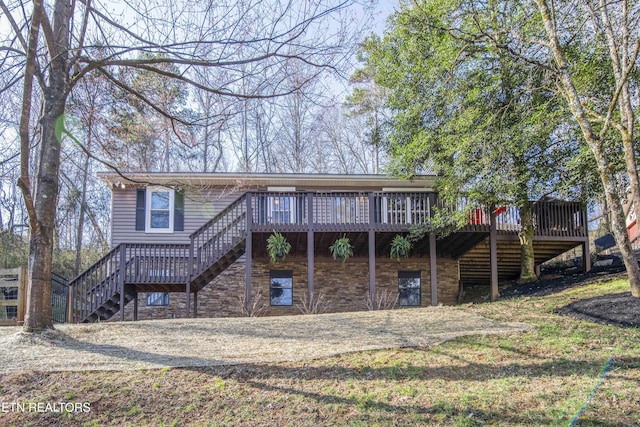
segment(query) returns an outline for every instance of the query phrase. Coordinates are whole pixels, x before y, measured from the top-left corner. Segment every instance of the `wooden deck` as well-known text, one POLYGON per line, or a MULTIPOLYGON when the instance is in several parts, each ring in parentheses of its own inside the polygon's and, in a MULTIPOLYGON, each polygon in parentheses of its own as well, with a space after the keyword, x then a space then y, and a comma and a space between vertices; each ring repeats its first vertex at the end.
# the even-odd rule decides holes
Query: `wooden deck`
MULTIPOLYGON (((73 311, 75 321, 89 321, 111 316, 131 300, 137 301, 136 292, 183 292, 194 295, 241 256, 246 253, 246 283, 251 283, 251 259, 264 255, 263 241, 274 231, 284 233, 292 244, 293 255, 306 256, 308 260, 309 283, 313 284, 313 262, 316 256, 328 256, 328 248, 336 238, 344 234, 348 235, 353 243, 355 256, 367 256, 370 264, 370 288, 374 293, 375 257, 388 253, 390 242, 396 234, 409 232, 413 226, 427 225, 438 209, 446 211, 462 210, 468 212, 467 224, 439 239, 431 232, 415 244, 414 255, 429 257, 432 268, 432 302, 436 292, 435 260, 437 255, 459 259, 476 247, 487 244, 489 254, 481 270, 489 269, 493 288, 497 289, 497 267, 498 241, 515 240, 520 229, 519 210, 512 206, 491 207, 476 205, 471 206, 463 200, 456 206, 444 206, 433 192, 317 192, 307 191, 285 192, 252 191, 246 193, 190 235, 189 243, 175 244, 122 243, 70 283, 73 293, 73 311)), ((569 248, 587 242, 586 212, 579 202, 544 201, 532 203, 532 216, 534 221, 535 241, 561 242, 560 246, 569 248)), ((247 286, 247 300, 250 301, 250 286, 247 286)), ((191 302, 187 299, 187 314, 191 302)))

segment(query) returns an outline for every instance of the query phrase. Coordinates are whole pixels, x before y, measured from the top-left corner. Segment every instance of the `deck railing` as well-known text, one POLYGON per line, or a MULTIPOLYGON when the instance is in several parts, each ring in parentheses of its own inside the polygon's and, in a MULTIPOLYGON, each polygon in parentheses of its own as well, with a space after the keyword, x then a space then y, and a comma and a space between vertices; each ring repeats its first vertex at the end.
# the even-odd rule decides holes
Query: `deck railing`
MULTIPOLYGON (((477 232, 487 232, 490 226, 491 208, 487 205, 478 204, 467 199, 460 198, 454 206, 446 205, 436 197, 435 193, 423 192, 299 192, 251 192, 252 230, 265 232, 276 231, 303 231, 308 229, 310 214, 312 228, 317 231, 360 231, 368 229, 370 224, 375 231, 406 231, 410 226, 428 222, 434 212, 435 208, 468 212, 467 224, 460 231, 477 232)), ((546 201, 531 202, 535 234, 543 236, 584 237, 586 232, 584 211, 580 202, 546 201)), ((520 211, 515 205, 495 206, 496 229, 500 234, 512 234, 521 230, 520 211)))
POLYGON ((125 283, 148 284, 163 284, 186 283, 189 276, 189 244, 158 244, 124 243, 120 245, 121 257, 126 260, 126 266, 124 274, 125 283))
POLYGON ((408 225, 423 223, 431 216, 432 193, 422 192, 251 192, 252 230, 257 231, 302 231, 308 228, 311 211, 313 229, 319 231, 353 231, 365 229, 365 225, 374 224, 377 230, 400 230, 408 225))
POLYGON ((197 230, 190 235, 189 256, 193 260, 192 269, 188 274, 192 278, 200 274, 208 268, 216 261, 227 253, 231 248, 239 243, 246 237, 247 223, 246 219, 247 215, 247 196, 243 195, 197 230))
MULTIPOLYGON (((531 213, 534 230, 534 234, 538 236, 559 237, 587 237, 587 223, 586 214, 580 202, 560 201, 536 201, 531 203, 531 213)), ((512 234, 521 231, 521 220, 519 207, 512 206, 495 206, 496 229, 498 234, 512 234)), ((468 224, 462 229, 466 231, 486 231, 490 226, 490 219, 491 207, 477 205, 469 210, 469 217, 468 224)))

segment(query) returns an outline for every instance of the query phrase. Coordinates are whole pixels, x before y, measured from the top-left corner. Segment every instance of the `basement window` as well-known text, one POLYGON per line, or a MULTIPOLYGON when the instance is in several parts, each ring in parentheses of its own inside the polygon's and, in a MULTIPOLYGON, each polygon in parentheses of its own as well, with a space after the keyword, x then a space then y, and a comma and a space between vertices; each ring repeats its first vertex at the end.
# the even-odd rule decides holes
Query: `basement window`
POLYGON ((270 273, 270 304, 273 306, 289 306, 293 305, 292 289, 293 285, 292 270, 272 270, 270 273))
POLYGON ((165 292, 147 292, 147 306, 169 306, 169 293, 165 292))
POLYGON ((420 271, 398 271, 399 306, 421 306, 421 276, 420 271))

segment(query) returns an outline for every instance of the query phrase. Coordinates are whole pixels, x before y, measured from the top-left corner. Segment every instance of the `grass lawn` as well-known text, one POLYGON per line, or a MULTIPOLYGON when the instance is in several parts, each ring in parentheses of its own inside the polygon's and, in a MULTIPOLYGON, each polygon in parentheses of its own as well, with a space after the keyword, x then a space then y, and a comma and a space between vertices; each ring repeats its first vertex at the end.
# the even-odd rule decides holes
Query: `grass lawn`
POLYGON ((554 314, 553 310, 575 300, 629 290, 627 281, 616 280, 574 288, 545 297, 528 297, 472 306, 466 309, 496 320, 526 322, 537 326, 529 331, 508 336, 477 336, 460 338, 431 348, 399 349, 361 352, 304 362, 245 365, 209 368, 147 370, 128 372, 69 372, 47 373, 33 372, 5 375, 0 382, 0 425, 173 426, 193 425, 212 426, 308 426, 327 425, 380 426, 441 425, 465 426, 486 425, 551 425, 640 426, 640 330, 604 326, 554 314), (59 412, 11 412, 7 405, 13 402, 88 402, 91 410, 83 413, 59 412))

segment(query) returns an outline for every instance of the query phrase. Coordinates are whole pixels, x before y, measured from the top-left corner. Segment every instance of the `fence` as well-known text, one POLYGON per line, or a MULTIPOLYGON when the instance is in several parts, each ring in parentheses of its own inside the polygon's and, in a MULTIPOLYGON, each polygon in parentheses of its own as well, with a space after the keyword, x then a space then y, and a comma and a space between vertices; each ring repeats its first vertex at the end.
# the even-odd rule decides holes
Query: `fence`
POLYGON ((27 271, 25 267, 19 267, 21 268, 5 269, 0 270, 0 326, 23 324, 26 305, 27 271))
MULTIPOLYGON (((20 268, 6 269, 0 269, 0 326, 14 326, 23 324, 26 311, 27 289, 28 273, 26 267, 18 267, 20 268)), ((54 323, 65 323, 67 319, 69 294, 68 280, 52 272, 51 294, 52 312, 52 319, 54 323)))
POLYGON ((55 273, 52 273, 51 293, 52 303, 52 319, 54 323, 66 323, 67 319, 69 295, 69 287, 67 279, 55 273))

